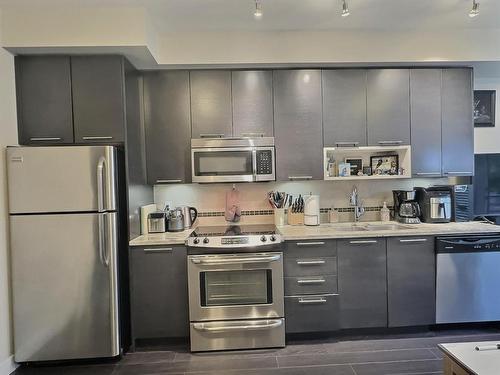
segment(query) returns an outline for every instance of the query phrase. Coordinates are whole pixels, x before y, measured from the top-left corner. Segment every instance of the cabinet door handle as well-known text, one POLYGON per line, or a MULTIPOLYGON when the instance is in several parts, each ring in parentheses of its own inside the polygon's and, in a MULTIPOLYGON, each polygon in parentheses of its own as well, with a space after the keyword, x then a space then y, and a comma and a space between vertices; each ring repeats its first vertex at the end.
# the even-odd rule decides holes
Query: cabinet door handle
POLYGON ((184 180, 180 179, 160 179, 156 180, 156 183, 161 184, 166 183, 164 184, 173 183, 180 183, 184 180))
POLYGON ((455 175, 459 174, 461 175, 472 174, 472 172, 468 171, 451 171, 447 172, 444 172, 444 174, 455 174, 455 175))
POLYGON ((327 281, 323 278, 312 278, 310 279, 298 279, 297 282, 299 285, 308 284, 322 284, 326 282, 327 281))
POLYGON ((325 242, 320 241, 316 242, 299 242, 295 244, 300 247, 301 246, 321 246, 325 245, 325 242))
POLYGON ((85 140, 110 140, 114 138, 111 136, 83 136, 82 139, 85 140))
POLYGON ((359 142, 337 142, 334 144, 338 147, 347 147, 351 146, 353 147, 357 147, 359 146, 359 142))
POLYGON ((441 172, 417 172, 416 175, 419 176, 431 176, 436 175, 440 176, 441 174, 441 172))
POLYGON ((60 137, 33 137, 29 139, 31 140, 29 141, 59 141, 63 139, 60 137))
POLYGON ((144 248, 143 252, 144 251, 146 253, 154 253, 165 252, 169 252, 173 251, 173 248, 169 247, 163 247, 161 248, 144 248))
POLYGON ((224 138, 225 134, 221 133, 202 133, 204 134, 200 134, 200 138, 224 138))
POLYGON ((307 266, 312 265, 322 265, 326 263, 326 261, 324 260, 318 259, 320 260, 298 260, 296 261, 297 265, 303 265, 307 266))
POLYGON ((385 145, 390 145, 401 144, 404 142, 400 140, 385 140, 383 141, 378 141, 378 144, 385 145))
POLYGON ((351 244, 373 244, 379 242, 376 240, 353 240, 348 242, 351 244))
POLYGON ((400 239, 399 242, 402 243, 418 243, 427 242, 427 239, 423 238, 421 239, 400 239))
POLYGON ((299 298, 298 302, 300 303, 298 304, 324 304, 327 302, 326 298, 299 298))
POLYGON ((312 176, 288 176, 289 180, 310 180, 314 177, 312 176))
POLYGON ((242 137, 264 137, 265 135, 265 133, 251 132, 247 133, 242 133, 242 137))

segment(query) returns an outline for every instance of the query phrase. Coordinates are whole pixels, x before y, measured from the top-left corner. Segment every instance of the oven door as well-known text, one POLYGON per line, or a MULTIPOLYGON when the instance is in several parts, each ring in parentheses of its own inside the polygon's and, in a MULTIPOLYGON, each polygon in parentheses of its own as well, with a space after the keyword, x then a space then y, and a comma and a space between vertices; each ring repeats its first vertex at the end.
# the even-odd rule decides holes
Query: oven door
POLYGON ((190 322, 201 321, 271 318, 280 318, 284 316, 283 286, 283 268, 282 253, 274 252, 270 253, 252 253, 204 255, 188 255, 188 274, 190 322))
POLYGON ((192 148, 192 181, 200 183, 219 182, 251 182, 256 180, 256 152, 254 147, 237 147, 235 148, 192 148))

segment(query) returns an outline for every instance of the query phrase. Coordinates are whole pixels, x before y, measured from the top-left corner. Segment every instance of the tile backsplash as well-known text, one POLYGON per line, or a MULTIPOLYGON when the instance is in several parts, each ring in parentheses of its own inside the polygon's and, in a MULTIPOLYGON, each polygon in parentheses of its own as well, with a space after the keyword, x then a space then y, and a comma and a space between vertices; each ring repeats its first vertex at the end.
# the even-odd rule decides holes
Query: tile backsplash
MULTIPOLYGON (((269 182, 263 183, 238 183, 234 185, 240 192, 241 202, 241 208, 246 215, 269 215, 271 207, 267 199, 267 193, 272 190, 284 191, 295 196, 312 193, 320 195, 320 206, 322 210, 322 221, 327 221, 328 214, 327 209, 333 207, 341 210, 339 217, 341 221, 350 221, 352 215, 351 210, 343 210, 349 207, 348 196, 355 184, 358 188, 359 194, 364 206, 370 208, 361 220, 379 220, 379 209, 385 200, 389 206, 393 206, 392 189, 411 189, 416 186, 428 187, 432 185, 451 184, 456 182, 451 179, 443 178, 431 179, 386 180, 334 181, 269 182)), ((225 193, 232 188, 233 184, 192 184, 154 185, 154 201, 160 208, 168 204, 172 207, 182 205, 187 205, 196 207, 204 217, 211 216, 220 217, 220 213, 225 211, 225 193)))

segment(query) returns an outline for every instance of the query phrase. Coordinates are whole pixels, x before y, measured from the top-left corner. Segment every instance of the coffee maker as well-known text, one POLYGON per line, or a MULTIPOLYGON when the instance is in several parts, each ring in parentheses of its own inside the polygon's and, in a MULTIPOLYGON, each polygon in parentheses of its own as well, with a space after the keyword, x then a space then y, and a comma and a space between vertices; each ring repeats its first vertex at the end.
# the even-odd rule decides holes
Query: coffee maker
POLYGON ((415 200, 415 191, 399 190, 393 190, 394 206, 394 215, 396 220, 401 223, 410 224, 416 224, 420 223, 420 218, 421 212, 419 204, 415 200))
POLYGON ((447 223, 451 221, 453 216, 452 201, 452 194, 453 190, 451 186, 435 186, 427 188, 417 187, 415 188, 416 194, 416 198, 422 208, 422 212, 421 219, 426 223, 447 223))

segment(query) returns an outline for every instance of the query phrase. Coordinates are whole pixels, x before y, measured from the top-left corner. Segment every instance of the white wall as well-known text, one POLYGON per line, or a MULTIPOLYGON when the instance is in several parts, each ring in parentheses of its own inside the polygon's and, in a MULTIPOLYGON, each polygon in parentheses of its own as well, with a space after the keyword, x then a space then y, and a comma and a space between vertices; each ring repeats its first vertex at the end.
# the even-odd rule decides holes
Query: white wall
MULTIPOLYGON (((5 146, 12 145, 17 143, 17 130, 14 73, 14 63, 12 55, 0 48, 0 375, 7 374, 13 369, 12 355, 13 347, 12 345, 11 312, 9 278, 9 251, 8 228, 7 187, 6 185, 5 154, 5 146)), ((0 24, 2 15, 0 12, 0 24)))

